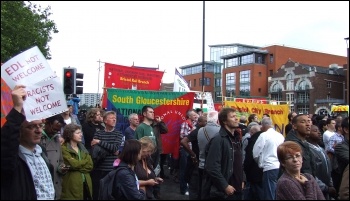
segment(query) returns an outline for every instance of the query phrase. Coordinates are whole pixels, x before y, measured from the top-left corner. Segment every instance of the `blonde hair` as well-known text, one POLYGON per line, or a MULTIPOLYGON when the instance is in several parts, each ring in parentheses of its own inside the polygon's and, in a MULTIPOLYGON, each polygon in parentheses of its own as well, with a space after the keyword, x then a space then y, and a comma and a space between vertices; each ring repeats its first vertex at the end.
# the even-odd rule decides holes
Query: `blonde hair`
POLYGON ((145 136, 139 139, 139 140, 141 143, 141 147, 142 149, 147 148, 151 148, 152 150, 152 152, 154 152, 156 147, 155 146, 155 145, 152 139, 148 136, 145 136))

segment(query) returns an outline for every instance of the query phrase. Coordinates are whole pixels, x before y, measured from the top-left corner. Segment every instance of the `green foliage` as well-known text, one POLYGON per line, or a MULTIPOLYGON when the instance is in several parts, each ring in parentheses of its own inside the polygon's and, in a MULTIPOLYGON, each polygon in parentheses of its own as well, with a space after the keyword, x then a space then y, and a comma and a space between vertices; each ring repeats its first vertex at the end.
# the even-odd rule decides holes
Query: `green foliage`
POLYGON ((23 1, 1 1, 1 62, 5 62, 20 53, 34 46, 38 46, 38 47, 46 58, 47 59, 51 59, 50 49, 48 45, 52 38, 51 33, 58 33, 56 25, 49 17, 52 13, 50 11, 52 7, 49 6, 43 10, 40 5, 33 4, 30 2, 26 3, 23 1))

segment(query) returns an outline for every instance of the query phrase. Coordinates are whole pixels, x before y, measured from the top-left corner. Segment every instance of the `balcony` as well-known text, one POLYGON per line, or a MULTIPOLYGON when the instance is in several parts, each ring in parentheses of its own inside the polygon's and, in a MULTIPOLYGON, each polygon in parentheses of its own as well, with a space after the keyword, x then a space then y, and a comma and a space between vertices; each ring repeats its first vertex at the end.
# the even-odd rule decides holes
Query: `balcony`
POLYGON ((345 101, 346 100, 340 99, 316 99, 315 102, 317 104, 327 103, 340 104, 346 104, 345 101))
POLYGON ((294 104, 299 105, 308 105, 309 103, 309 99, 295 99, 294 102, 294 104))

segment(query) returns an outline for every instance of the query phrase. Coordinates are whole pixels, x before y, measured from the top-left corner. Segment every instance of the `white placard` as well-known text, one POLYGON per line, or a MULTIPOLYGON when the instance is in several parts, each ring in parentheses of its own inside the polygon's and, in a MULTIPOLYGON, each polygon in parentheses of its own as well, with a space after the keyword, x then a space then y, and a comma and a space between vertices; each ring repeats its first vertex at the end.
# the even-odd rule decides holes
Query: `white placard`
POLYGON ((188 83, 187 82, 183 77, 178 71, 175 67, 175 75, 173 91, 176 92, 189 92, 190 90, 188 86, 188 83))
POLYGON ((1 76, 9 87, 12 89, 19 84, 23 84, 27 86, 31 86, 33 84, 37 82, 45 79, 54 74, 54 73, 47 62, 46 58, 43 55, 37 46, 35 46, 23 52, 12 58, 5 63, 1 67, 1 76))
POLYGON ((25 91, 26 89, 27 96, 23 106, 27 121, 30 121, 44 119, 61 113, 67 110, 67 102, 66 102, 61 83, 58 77, 54 78, 50 79, 36 83, 37 84, 26 85, 25 91))

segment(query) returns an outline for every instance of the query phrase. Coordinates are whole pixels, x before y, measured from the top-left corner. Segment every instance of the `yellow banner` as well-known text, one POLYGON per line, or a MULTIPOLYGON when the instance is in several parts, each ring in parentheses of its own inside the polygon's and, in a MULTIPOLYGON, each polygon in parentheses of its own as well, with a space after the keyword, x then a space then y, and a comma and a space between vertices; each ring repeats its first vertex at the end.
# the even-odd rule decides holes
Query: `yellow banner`
POLYGON ((273 122, 275 130, 285 135, 285 128, 288 123, 288 117, 289 109, 288 105, 279 105, 259 104, 249 103, 239 102, 229 101, 225 101, 225 107, 230 107, 236 109, 237 111, 238 116, 245 115, 247 119, 250 114, 257 114, 257 115, 261 121, 263 114, 269 114, 269 115, 273 122))

